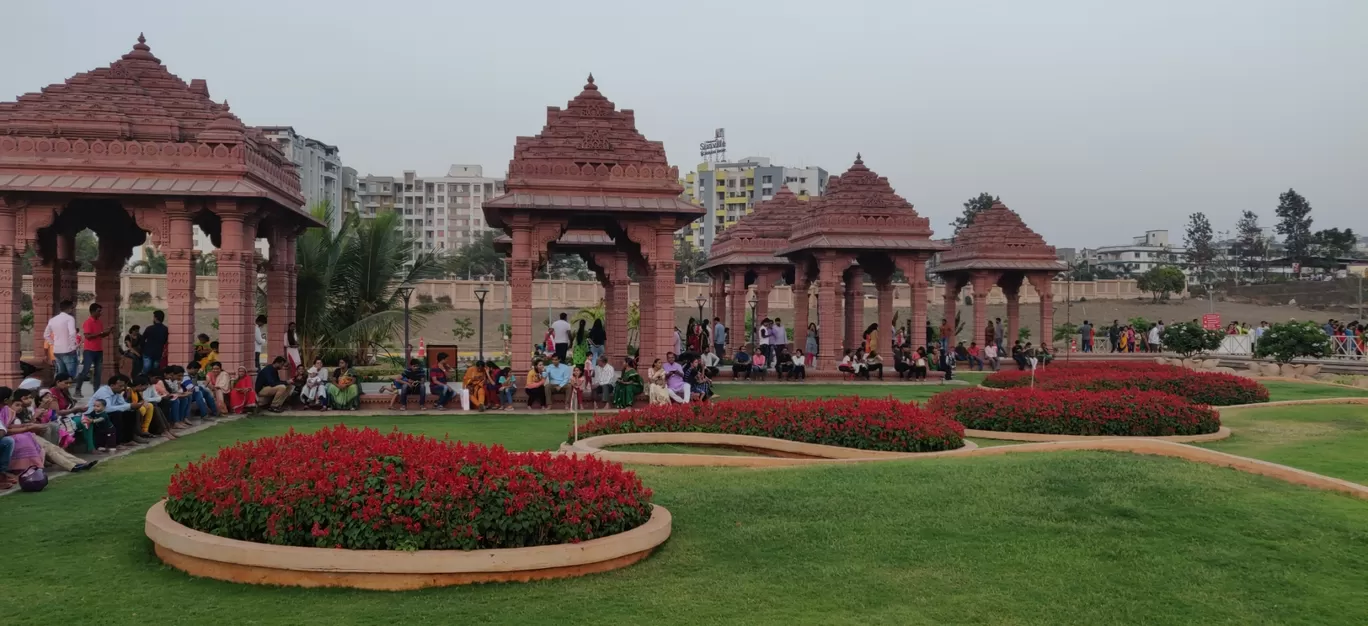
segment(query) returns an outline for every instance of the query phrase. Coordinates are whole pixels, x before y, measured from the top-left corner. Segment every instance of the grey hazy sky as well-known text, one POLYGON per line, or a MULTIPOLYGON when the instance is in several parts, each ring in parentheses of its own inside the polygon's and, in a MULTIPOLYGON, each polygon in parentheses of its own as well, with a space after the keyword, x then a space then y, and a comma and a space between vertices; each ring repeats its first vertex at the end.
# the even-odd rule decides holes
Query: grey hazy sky
POLYGON ((858 152, 945 235, 963 200, 984 190, 998 195, 1057 247, 1123 243, 1146 229, 1168 228, 1177 243, 1188 213, 1204 210, 1218 230, 1231 229, 1241 210, 1252 209, 1271 225, 1278 194, 1293 186, 1312 202, 1315 227, 1368 228, 1368 0, 1202 0, 1125 3, 1100 1, 884 2, 787 0, 782 2, 411 1, 29 1, 9 0, 1 7, 0 98, 7 99, 118 59, 144 30, 154 53, 183 79, 201 78, 250 125, 285 125, 341 148, 344 162, 364 173, 440 175, 450 163, 482 163, 488 174, 503 175, 516 136, 538 133, 548 105, 564 105, 592 70, 603 92, 623 108, 633 108, 645 136, 664 141, 672 162, 688 170, 698 162, 697 143, 726 127, 731 158, 762 154, 784 164, 816 164, 840 174, 858 152))

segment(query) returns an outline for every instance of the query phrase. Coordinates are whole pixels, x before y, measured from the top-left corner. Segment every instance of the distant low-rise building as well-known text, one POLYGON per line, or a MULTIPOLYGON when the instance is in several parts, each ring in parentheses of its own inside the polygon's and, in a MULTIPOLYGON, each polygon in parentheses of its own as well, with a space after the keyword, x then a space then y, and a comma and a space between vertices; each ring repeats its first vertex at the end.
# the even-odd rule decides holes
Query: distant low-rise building
POLYGON ((1088 251, 1086 256, 1094 268, 1104 268, 1120 275, 1139 275, 1155 267, 1163 265, 1172 265, 1184 267, 1185 248, 1170 244, 1168 230, 1150 230, 1140 236, 1134 237, 1132 242, 1127 245, 1104 246, 1088 251))

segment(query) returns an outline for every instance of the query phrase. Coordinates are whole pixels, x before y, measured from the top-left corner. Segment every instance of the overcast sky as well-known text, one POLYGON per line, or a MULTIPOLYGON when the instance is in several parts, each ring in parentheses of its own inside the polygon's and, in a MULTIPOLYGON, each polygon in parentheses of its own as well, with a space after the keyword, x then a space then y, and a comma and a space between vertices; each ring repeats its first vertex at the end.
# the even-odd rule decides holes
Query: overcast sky
POLYGON ((516 136, 538 133, 548 105, 565 105, 592 70, 603 93, 623 108, 634 108, 641 132, 664 143, 671 161, 687 171, 698 163, 697 145, 725 126, 731 158, 768 155, 779 165, 820 165, 835 175, 848 168, 857 151, 945 235, 964 200, 984 190, 998 195, 1054 246, 1122 244, 1147 229, 1167 229, 1178 244, 1189 212, 1204 211, 1218 231, 1231 229, 1241 210, 1252 209, 1271 225, 1278 194, 1293 186, 1311 201, 1316 228, 1368 226, 1368 0, 1077 1, 921 2, 807 1, 733 2, 461 1, 456 2, 241 0, 232 2, 4 1, 0 98, 5 100, 118 59, 143 30, 154 53, 183 79, 206 78, 213 98, 226 99, 248 125, 290 125, 303 134, 339 146, 345 163, 363 173, 441 175, 451 163, 476 163, 502 177, 516 136))

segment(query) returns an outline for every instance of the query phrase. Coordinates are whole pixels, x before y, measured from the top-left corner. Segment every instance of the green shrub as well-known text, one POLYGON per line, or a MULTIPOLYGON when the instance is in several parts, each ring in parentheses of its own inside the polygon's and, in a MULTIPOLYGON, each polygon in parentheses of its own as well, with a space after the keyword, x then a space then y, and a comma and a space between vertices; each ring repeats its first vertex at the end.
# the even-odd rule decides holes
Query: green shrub
POLYGON ((1272 324, 1255 343, 1255 356, 1260 358, 1271 357, 1279 363, 1288 363, 1297 358, 1322 358, 1330 355, 1333 351, 1331 339, 1318 324, 1310 321, 1300 322, 1292 321, 1272 324))
POLYGON ((1178 353, 1186 358, 1209 351, 1215 350, 1220 347, 1224 334, 1218 330, 1208 330, 1193 322, 1181 322, 1167 325, 1160 335, 1164 347, 1178 353))

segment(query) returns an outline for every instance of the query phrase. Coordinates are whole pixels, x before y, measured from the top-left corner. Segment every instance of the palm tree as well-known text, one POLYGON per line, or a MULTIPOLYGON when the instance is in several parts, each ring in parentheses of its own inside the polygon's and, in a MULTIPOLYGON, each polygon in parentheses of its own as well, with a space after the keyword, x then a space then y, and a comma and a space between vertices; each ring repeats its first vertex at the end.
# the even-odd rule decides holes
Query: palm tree
MULTIPOLYGON (((401 332, 404 319, 404 304, 399 292, 400 287, 412 287, 419 281, 442 276, 445 260, 429 252, 412 253, 418 243, 401 232, 398 212, 385 212, 365 221, 352 214, 346 215, 336 233, 325 227, 308 229, 298 240, 297 260, 301 268, 297 284, 297 321, 302 352, 308 355, 348 355, 365 364, 373 349, 384 346, 401 332)), ((419 323, 440 308, 433 303, 410 306, 411 319, 419 323)), ((324 202, 312 208, 313 217, 324 223, 331 223, 333 208, 324 202)))
POLYGON ((129 271, 133 273, 148 274, 167 274, 167 261, 165 256, 155 249, 149 246, 142 247, 142 259, 132 262, 129 266, 129 271))
POLYGON ((195 260, 195 274, 198 276, 212 276, 217 274, 217 265, 216 254, 212 252, 208 252, 197 256, 195 260))

